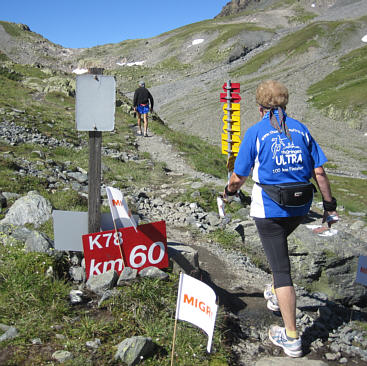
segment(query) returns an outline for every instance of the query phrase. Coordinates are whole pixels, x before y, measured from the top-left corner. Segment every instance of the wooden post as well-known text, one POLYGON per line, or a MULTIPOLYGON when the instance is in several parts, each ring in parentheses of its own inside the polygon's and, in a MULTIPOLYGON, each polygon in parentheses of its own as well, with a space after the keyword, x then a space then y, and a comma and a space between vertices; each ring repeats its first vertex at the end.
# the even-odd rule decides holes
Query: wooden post
MULTIPOLYGON (((101 203, 101 158, 102 136, 102 131, 89 131, 89 149, 88 190, 88 233, 94 233, 100 231, 101 215, 100 209, 101 203)), ((91 68, 87 71, 91 74, 103 74, 103 69, 99 68, 91 68)))

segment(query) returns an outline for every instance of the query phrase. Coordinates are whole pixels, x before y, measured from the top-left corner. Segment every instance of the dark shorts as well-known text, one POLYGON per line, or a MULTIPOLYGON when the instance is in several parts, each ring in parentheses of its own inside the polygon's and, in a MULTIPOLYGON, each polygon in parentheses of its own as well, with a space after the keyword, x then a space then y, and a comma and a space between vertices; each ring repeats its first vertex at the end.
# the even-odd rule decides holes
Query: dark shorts
POLYGON ((274 288, 277 288, 287 286, 292 286, 290 262, 288 252, 288 246, 287 237, 301 224, 304 219, 304 216, 296 216, 298 217, 275 218, 255 218, 255 221, 262 244, 273 274, 274 282, 274 288))
POLYGON ((137 106, 137 112, 141 114, 148 114, 149 112, 149 107, 148 103, 147 105, 143 105, 141 104, 137 106))

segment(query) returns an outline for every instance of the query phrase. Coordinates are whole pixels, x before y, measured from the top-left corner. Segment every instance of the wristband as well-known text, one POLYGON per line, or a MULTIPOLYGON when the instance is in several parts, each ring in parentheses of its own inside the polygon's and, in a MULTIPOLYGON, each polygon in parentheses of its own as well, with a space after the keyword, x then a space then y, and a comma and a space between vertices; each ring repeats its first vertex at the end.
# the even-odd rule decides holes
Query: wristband
POLYGON ((333 196, 331 202, 326 202, 328 201, 323 200, 323 207, 325 211, 336 211, 337 206, 337 202, 335 198, 333 196))
POLYGON ((228 189, 228 185, 226 185, 225 188, 225 194, 228 196, 232 196, 236 195, 237 191, 233 192, 230 192, 228 189))

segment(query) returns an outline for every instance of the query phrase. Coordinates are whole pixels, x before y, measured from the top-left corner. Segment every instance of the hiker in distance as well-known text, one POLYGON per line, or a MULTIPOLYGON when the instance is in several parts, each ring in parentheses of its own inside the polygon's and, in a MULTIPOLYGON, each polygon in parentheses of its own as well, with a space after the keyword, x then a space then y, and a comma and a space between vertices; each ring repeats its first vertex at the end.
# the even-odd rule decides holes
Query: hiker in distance
POLYGON ((145 88, 145 84, 144 80, 139 82, 139 87, 135 90, 133 102, 134 107, 134 111, 137 113, 138 135, 142 135, 141 118, 143 115, 144 125, 144 136, 147 137, 148 127, 148 114, 150 109, 153 113, 154 100, 151 94, 147 88, 145 88), (150 106, 149 104, 150 101, 150 106))
POLYGON ((254 218, 263 247, 273 275, 273 283, 265 286, 264 295, 269 310, 281 312, 284 327, 274 325, 269 328, 269 339, 277 346, 282 347, 287 356, 300 357, 303 355, 301 337, 296 328, 296 296, 292 281, 287 238, 302 222, 310 209, 315 186, 309 182, 310 178, 314 178, 322 195, 324 211, 323 222, 327 222, 329 229, 339 218, 336 211, 337 203, 331 192, 329 181, 323 167, 327 160, 323 152, 304 124, 288 116, 285 111, 289 96, 287 88, 280 82, 272 80, 261 82, 256 91, 256 100, 262 120, 248 129, 242 141, 233 172, 225 189, 224 200, 234 196, 245 182, 251 171, 254 182, 250 214, 254 218))

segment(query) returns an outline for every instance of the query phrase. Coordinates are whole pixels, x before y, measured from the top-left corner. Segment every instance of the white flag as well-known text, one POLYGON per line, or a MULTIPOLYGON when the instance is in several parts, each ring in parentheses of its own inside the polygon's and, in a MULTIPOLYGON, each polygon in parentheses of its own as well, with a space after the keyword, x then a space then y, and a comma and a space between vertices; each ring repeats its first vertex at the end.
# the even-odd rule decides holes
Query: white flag
POLYGON ((199 327, 206 332, 208 336, 207 351, 210 353, 216 317, 217 312, 216 295, 214 291, 206 284, 190 276, 181 273, 180 278, 176 310, 176 319, 187 321, 199 327))
POLYGON ((136 225, 134 218, 129 216, 128 210, 128 206, 122 195, 121 191, 112 187, 106 187, 106 190, 110 208, 111 213, 113 220, 116 224, 117 229, 122 228, 129 227, 133 226, 137 232, 136 225))

